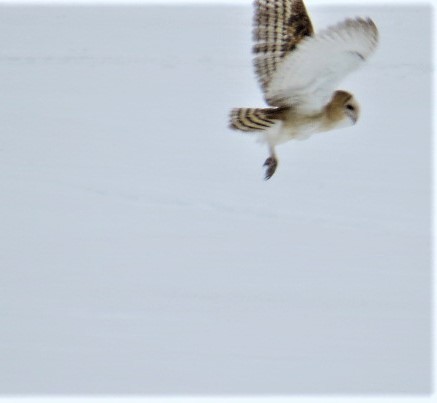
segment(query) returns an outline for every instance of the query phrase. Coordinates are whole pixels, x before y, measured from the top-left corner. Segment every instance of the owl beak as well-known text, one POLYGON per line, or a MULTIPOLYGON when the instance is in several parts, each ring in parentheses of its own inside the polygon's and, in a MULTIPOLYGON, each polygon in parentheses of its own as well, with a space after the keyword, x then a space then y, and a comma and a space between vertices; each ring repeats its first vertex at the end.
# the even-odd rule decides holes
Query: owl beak
POLYGON ((354 125, 355 123, 356 125, 356 123, 358 120, 358 114, 354 113, 347 113, 348 117, 350 118, 354 125))

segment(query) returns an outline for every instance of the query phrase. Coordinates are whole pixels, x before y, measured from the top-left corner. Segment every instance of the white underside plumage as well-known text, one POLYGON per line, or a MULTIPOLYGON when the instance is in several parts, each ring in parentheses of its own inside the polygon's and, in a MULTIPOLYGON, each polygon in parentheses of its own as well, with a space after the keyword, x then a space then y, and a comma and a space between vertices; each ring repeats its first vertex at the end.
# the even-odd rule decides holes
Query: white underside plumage
POLYGON ((345 119, 341 120, 334 126, 328 128, 319 121, 315 120, 310 123, 296 127, 294 127, 286 122, 282 121, 278 121, 271 127, 261 132, 258 132, 258 141, 271 147, 275 147, 276 146, 292 140, 302 141, 310 138, 315 134, 324 132, 328 130, 345 128, 346 127, 350 127, 353 123, 349 118, 345 117, 345 119))

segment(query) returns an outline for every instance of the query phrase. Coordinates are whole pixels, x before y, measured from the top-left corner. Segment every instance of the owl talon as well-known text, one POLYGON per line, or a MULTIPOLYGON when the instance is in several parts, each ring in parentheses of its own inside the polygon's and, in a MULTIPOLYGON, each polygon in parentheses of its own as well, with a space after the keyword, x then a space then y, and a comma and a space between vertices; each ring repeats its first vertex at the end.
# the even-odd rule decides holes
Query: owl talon
POLYGON ((276 170, 277 169, 278 161, 275 157, 269 156, 271 157, 267 158, 263 166, 267 167, 265 176, 265 180, 269 180, 272 177, 276 170))

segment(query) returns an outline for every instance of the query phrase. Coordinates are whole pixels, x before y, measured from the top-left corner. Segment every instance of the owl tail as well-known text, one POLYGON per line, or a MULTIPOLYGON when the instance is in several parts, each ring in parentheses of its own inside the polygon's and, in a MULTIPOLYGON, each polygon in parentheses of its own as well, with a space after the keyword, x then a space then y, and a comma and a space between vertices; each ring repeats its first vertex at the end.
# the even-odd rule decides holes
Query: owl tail
POLYGON ((229 126, 232 129, 246 132, 263 131, 273 126, 278 120, 278 114, 279 108, 238 108, 231 110, 229 126))

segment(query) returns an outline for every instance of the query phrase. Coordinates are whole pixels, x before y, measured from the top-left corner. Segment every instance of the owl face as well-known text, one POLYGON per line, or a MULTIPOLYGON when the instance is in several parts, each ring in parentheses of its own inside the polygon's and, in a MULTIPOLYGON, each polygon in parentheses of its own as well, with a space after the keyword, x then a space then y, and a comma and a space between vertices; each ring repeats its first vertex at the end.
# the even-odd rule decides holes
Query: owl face
POLYGON ((359 110, 359 105, 353 97, 350 98, 350 99, 345 102, 343 108, 343 112, 346 118, 349 119, 352 124, 350 125, 353 125, 358 121, 360 109, 359 110))
POLYGON ((352 94, 344 91, 336 91, 333 96, 331 102, 327 106, 326 112, 329 120, 333 123, 333 128, 344 128, 352 126, 356 123, 359 117, 359 112, 360 110, 359 105, 355 99, 352 94))

